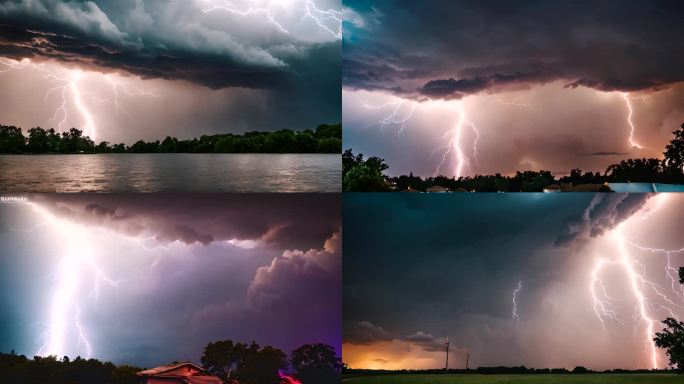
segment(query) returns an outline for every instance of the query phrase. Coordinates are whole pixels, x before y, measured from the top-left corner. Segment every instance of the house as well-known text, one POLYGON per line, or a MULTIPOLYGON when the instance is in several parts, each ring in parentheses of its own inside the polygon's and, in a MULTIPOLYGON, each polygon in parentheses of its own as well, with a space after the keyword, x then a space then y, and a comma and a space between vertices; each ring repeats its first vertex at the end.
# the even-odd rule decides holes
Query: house
POLYGON ((561 192, 561 186, 560 186, 556 184, 553 184, 543 188, 543 192, 546 193, 556 193, 561 192))
POLYGON ((426 192, 431 193, 444 193, 449 192, 449 189, 445 187, 438 185, 433 185, 426 190, 426 192))
POLYGON ((203 368, 191 363, 178 363, 145 370, 137 373, 140 378, 140 384, 222 384, 222 380, 215 376, 211 375, 203 368))

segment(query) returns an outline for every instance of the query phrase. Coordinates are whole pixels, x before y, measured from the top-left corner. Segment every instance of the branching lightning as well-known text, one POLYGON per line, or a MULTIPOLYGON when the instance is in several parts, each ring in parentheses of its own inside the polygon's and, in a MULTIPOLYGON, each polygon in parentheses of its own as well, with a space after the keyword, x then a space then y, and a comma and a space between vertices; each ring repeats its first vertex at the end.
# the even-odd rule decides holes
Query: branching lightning
POLYGON ((605 331, 608 321, 625 324, 621 318, 619 304, 624 304, 625 299, 619 300, 610 296, 607 288, 600 276, 604 269, 611 267, 619 268, 627 279, 634 305, 634 313, 632 317, 635 322, 635 328, 639 325, 642 329, 645 347, 648 352, 650 368, 659 368, 658 352, 653 339, 657 322, 655 313, 663 312, 670 317, 677 318, 677 313, 683 309, 681 302, 684 298, 684 289, 677 280, 677 270, 672 266, 671 255, 684 253, 684 248, 671 250, 641 246, 626 238, 622 231, 623 222, 610 235, 610 239, 615 246, 615 254, 610 257, 597 258, 592 269, 589 288, 592 298, 594 312, 605 331), (648 272, 647 266, 630 251, 630 247, 643 252, 664 256, 664 276, 670 283, 671 294, 658 283, 647 276, 648 272), (675 299, 671 298, 673 294, 675 299))
MULTIPOLYGON (((47 90, 43 98, 46 104, 55 93, 60 97, 53 116, 48 120, 57 124, 56 130, 60 133, 65 131, 67 122, 69 118, 69 103, 75 108, 82 120, 80 128, 85 135, 96 141, 98 134, 96 118, 83 96, 89 96, 98 101, 106 101, 106 99, 99 98, 84 90, 81 82, 86 73, 79 69, 51 69, 43 63, 35 63, 28 59, 23 59, 19 61, 0 57, 0 63, 6 67, 0 74, 12 70, 21 70, 29 68, 39 71, 43 74, 43 78, 57 84, 47 90)), ((103 75, 112 87, 114 108, 116 112, 120 111, 131 117, 129 113, 119 103, 120 90, 130 96, 157 96, 154 92, 146 91, 134 88, 121 80, 117 80, 111 73, 103 75)))
POLYGON ((60 231, 60 237, 64 243, 64 247, 58 267, 53 276, 56 283, 50 306, 48 327, 44 335, 44 343, 39 349, 36 355, 45 356, 49 355, 62 356, 67 355, 69 348, 69 335, 75 334, 77 343, 81 348, 86 357, 91 357, 93 353, 92 344, 81 321, 80 292, 88 275, 92 276, 93 281, 88 296, 97 302, 100 294, 100 285, 105 284, 116 288, 117 282, 108 277, 96 263, 96 251, 90 239, 92 234, 87 233, 84 227, 56 217, 39 205, 33 203, 29 203, 33 210, 54 228, 60 231))
POLYGON ((325 30, 338 40, 342 40, 342 12, 334 9, 320 10, 312 0, 306 0, 306 13, 302 18, 303 21, 307 18, 311 18, 319 27, 325 30), (331 20, 333 24, 338 25, 337 30, 333 30, 324 23, 331 20))
POLYGON ((435 169, 434 176, 439 175, 442 168, 445 164, 449 163, 453 172, 454 177, 459 178, 463 176, 465 167, 470 167, 471 163, 470 159, 466 154, 463 148, 463 131, 467 125, 473 130, 475 136, 472 147, 472 154, 475 159, 477 158, 477 145, 480 137, 480 133, 474 123, 468 120, 462 100, 458 102, 457 106, 458 112, 458 118, 456 124, 452 129, 448 130, 442 138, 448 140, 447 146, 438 149, 443 149, 442 159, 435 169))
MULTIPOLYGON (((261 16, 282 33, 286 34, 290 34, 290 30, 284 26, 282 22, 277 20, 276 13, 278 9, 285 10, 291 9, 289 1, 279 0, 270 0, 263 6, 250 6, 245 8, 241 8, 235 5, 229 0, 202 0, 199 2, 207 5, 200 7, 201 11, 205 13, 210 13, 216 11, 221 11, 240 16, 261 16)), ((304 0, 301 7, 302 15, 300 22, 310 19, 320 28, 328 33, 338 40, 342 40, 342 12, 334 9, 321 9, 311 0, 304 0)))
POLYGON ((627 121, 630 128, 629 141, 631 147, 639 149, 642 149, 643 147, 635 141, 634 134, 635 136, 635 127, 632 119, 633 115, 633 109, 630 97, 628 93, 621 93, 622 96, 626 103, 628 110, 628 114, 627 121))
MULTIPOLYGON (((471 168, 471 159, 478 160, 478 145, 480 137, 480 131, 473 122, 468 119, 463 102, 457 100, 456 105, 458 116, 455 126, 444 133, 439 139, 440 143, 446 141, 446 145, 440 146, 432 150, 431 157, 438 151, 442 151, 441 160, 435 169, 434 176, 438 176, 442 170, 448 166, 456 178, 462 177, 466 168, 471 168), (469 151, 463 148, 466 144, 463 130, 470 128, 473 133, 472 145, 469 151)), ((396 127, 396 135, 401 135, 412 118, 417 106, 417 102, 405 100, 387 102, 379 105, 373 105, 362 103, 363 107, 374 110, 382 110, 389 109, 389 113, 378 121, 382 133, 388 127, 396 127)))
POLYGON ((411 103, 408 109, 404 107, 408 102, 404 100, 399 101, 389 102, 375 106, 363 103, 363 106, 368 109, 381 110, 392 106, 390 113, 379 121, 381 132, 383 132, 387 126, 397 126, 397 135, 401 134, 409 121, 410 121, 416 108, 416 104, 412 102, 411 103))
POLYGON ((517 300, 522 287, 522 281, 519 281, 517 287, 513 292, 512 297, 513 308, 512 309, 512 318, 515 322, 520 320, 518 313, 517 300))

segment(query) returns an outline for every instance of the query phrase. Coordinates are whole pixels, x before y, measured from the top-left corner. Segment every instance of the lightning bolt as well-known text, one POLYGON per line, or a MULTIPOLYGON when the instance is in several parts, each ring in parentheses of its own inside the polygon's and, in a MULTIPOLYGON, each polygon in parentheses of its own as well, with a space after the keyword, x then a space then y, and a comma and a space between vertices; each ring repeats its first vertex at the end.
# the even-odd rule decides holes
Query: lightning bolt
POLYGON ((441 138, 441 140, 448 140, 448 144, 444 147, 436 148, 433 152, 441 149, 444 151, 440 162, 435 169, 434 176, 439 176, 442 167, 449 162, 453 172, 454 177, 458 179, 464 175, 464 169, 470 166, 471 162, 462 147, 463 146, 462 139, 464 127, 470 127, 476 135, 472 147, 473 158, 477 158, 477 145, 480 137, 480 133, 475 124, 468 120, 463 101, 457 101, 458 118, 454 127, 446 132, 441 138))
POLYGON ((635 141, 634 137, 635 133, 635 128, 634 124, 632 120, 633 114, 633 109, 630 97, 628 93, 624 92, 621 95, 623 99, 624 99, 628 109, 628 114, 627 121, 630 128, 629 141, 631 147, 633 148, 642 149, 643 147, 635 141))
POLYGON ((398 128, 396 133, 399 135, 403 132, 407 124, 411 119, 416 108, 416 104, 411 101, 409 109, 404 107, 408 102, 404 100, 399 101, 389 102, 375 106, 364 103, 362 105, 368 109, 381 110, 392 106, 390 113, 380 120, 379 123, 381 130, 384 134, 385 127, 390 126, 397 126, 398 128))
POLYGON ((307 18, 311 18, 319 27, 325 30, 338 40, 342 40, 342 12, 334 9, 323 10, 319 9, 313 1, 307 0, 306 3, 306 13, 302 18, 303 21, 307 18), (324 23, 327 21, 331 21, 339 27, 335 30, 330 28, 324 23))
POLYGON ((512 312, 512 319, 515 321, 520 321, 517 308, 517 298, 519 293, 520 293, 522 287, 522 283, 523 282, 519 281, 516 289, 513 291, 512 298, 513 307, 512 312))
MULTIPOLYGON (((68 100, 73 105, 83 121, 81 128, 84 135, 96 141, 98 134, 96 119, 84 97, 89 96, 97 101, 106 101, 106 99, 99 98, 91 93, 84 91, 81 81, 86 74, 80 69, 62 69, 66 74, 61 74, 56 70, 51 70, 43 63, 35 63, 27 58, 18 61, 0 57, 0 64, 7 66, 0 73, 4 73, 13 70, 20 70, 31 68, 41 72, 43 78, 58 84, 46 90, 43 101, 48 102, 54 93, 59 95, 59 101, 53 115, 48 121, 57 122, 57 132, 64 132, 69 117, 68 100)), ((118 79, 112 74, 104 74, 104 78, 112 86, 114 108, 117 113, 121 111, 130 117, 130 113, 122 107, 119 99, 121 91, 130 96, 146 96, 159 97, 156 93, 135 88, 125 82, 118 79)))
MULTIPOLYGON (((207 0, 201 0, 200 3, 207 3, 207 6, 199 8, 204 13, 208 13, 216 11, 222 11, 241 16, 261 15, 272 25, 282 33, 286 34, 290 34, 290 30, 277 20, 275 14, 277 8, 284 9, 290 8, 286 1, 280 0, 272 0, 267 2, 265 6, 258 7, 250 6, 246 8, 240 8, 235 6, 232 1, 228 0, 211 1, 207 0)), ((310 19, 320 28, 328 33, 338 40, 342 40, 342 12, 334 9, 321 9, 311 0, 304 0, 301 7, 302 15, 300 22, 310 19)))
POLYGON ((88 296, 97 301, 100 294, 100 285, 104 283, 115 288, 118 282, 109 278, 96 263, 96 252, 91 240, 91 236, 84 227, 67 220, 60 219, 53 215, 49 211, 37 204, 28 202, 32 209, 41 216, 43 220, 59 231, 60 237, 63 241, 64 247, 57 269, 53 276, 56 283, 52 297, 49 312, 49 324, 46 331, 43 335, 44 343, 38 350, 37 355, 42 356, 52 355, 59 356, 67 355, 69 351, 68 341, 71 333, 76 333, 77 344, 82 346, 84 354, 88 358, 92 356, 93 352, 92 344, 81 321, 81 309, 78 303, 80 289, 84 284, 85 272, 89 272, 93 279, 91 291, 88 296))
POLYGON ((675 302, 659 284, 647 277, 648 268, 631 253, 629 247, 653 254, 660 254, 665 256, 664 276, 670 283, 672 292, 680 299, 684 299, 684 288, 679 285, 676 277, 677 271, 672 265, 670 257, 674 254, 680 254, 684 252, 684 248, 671 250, 641 246, 626 238, 621 229, 623 224, 619 224, 610 235, 610 239, 615 245, 615 254, 610 258, 597 258, 592 269, 589 287, 592 298, 594 312, 605 331, 607 319, 624 324, 619 315, 617 301, 608 294, 608 290, 599 276, 605 267, 610 266, 620 268, 623 272, 629 284, 631 296, 635 304, 633 319, 643 326, 643 334, 645 347, 648 352, 650 365, 654 369, 658 368, 658 358, 657 349, 654 341, 656 321, 652 312, 664 311, 673 318, 677 318, 676 311, 681 310, 682 305, 675 302))

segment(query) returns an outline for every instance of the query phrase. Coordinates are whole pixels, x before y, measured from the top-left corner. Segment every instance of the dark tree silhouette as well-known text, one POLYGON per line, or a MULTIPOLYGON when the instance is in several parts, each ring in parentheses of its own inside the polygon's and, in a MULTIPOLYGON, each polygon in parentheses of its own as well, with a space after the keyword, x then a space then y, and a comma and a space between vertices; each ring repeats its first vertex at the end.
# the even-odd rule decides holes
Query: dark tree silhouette
POLYGON ((205 135, 198 138, 183 140, 168 136, 162 141, 146 142, 140 139, 129 147, 124 144, 111 144, 105 141, 96 144, 80 130, 73 128, 58 135, 53 129, 46 130, 40 127, 35 127, 28 130, 28 138, 24 137, 21 128, 0 125, 0 153, 122 153, 126 152, 135 153, 341 153, 341 124, 324 124, 318 126, 315 131, 309 129, 303 131, 281 130, 273 132, 247 132, 242 135, 227 134, 205 135))
POLYGON ((664 163, 666 167, 670 169, 674 169, 681 173, 684 166, 684 122, 679 129, 672 132, 676 136, 671 141, 666 147, 664 154, 664 163))
POLYGON ((669 317, 662 322, 666 325, 662 332, 657 332, 654 340, 657 347, 665 349, 669 359, 670 365, 677 368, 679 371, 684 370, 684 322, 669 317))
POLYGON ((241 351, 242 345, 231 340, 211 342, 205 347, 204 352, 201 358, 201 362, 204 368, 208 370, 212 374, 220 378, 225 382, 227 382, 230 374, 240 360, 241 351))
POLYGON ((13 350, 10 354, 0 353, 0 383, 40 383, 63 384, 90 384, 94 383, 109 384, 136 384, 140 381, 136 374, 141 368, 129 366, 116 366, 109 362, 104 362, 94 359, 85 360, 79 357, 72 360, 65 356, 60 362, 55 356, 43 357, 36 356, 32 360, 22 355, 16 355, 13 350))
POLYGON ((287 367, 286 355, 280 350, 269 346, 261 347, 253 341, 250 345, 229 340, 208 343, 201 358, 202 365, 211 373, 219 377, 226 383, 229 379, 237 379, 240 383, 251 384, 276 384, 280 381, 278 371, 287 367))
POLYGON ((682 284, 684 284, 684 267, 680 267, 679 270, 679 282, 682 284))
POLYGON ((376 157, 371 157, 365 160, 363 154, 354 155, 349 148, 343 153, 342 158, 343 172, 342 176, 343 180, 343 191, 348 192, 364 191, 373 192, 389 191, 389 189, 383 175, 388 166, 383 159, 376 157))
POLYGON ((320 384, 340 382, 340 377, 342 365, 340 360, 337 356, 333 347, 321 343, 316 344, 304 345, 292 352, 291 361, 292 367, 296 370, 298 378, 305 384, 320 384))

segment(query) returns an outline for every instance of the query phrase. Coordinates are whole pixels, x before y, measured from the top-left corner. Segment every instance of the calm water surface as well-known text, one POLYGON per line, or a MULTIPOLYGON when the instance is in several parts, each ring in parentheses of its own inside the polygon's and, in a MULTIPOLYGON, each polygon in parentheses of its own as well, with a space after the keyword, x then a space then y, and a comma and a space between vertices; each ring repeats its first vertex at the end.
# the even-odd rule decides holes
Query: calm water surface
POLYGON ((203 192, 341 192, 341 155, 337 154, 104 154, 90 155, 76 155, 0 155, 0 191, 7 192, 161 192, 182 191, 203 192))

